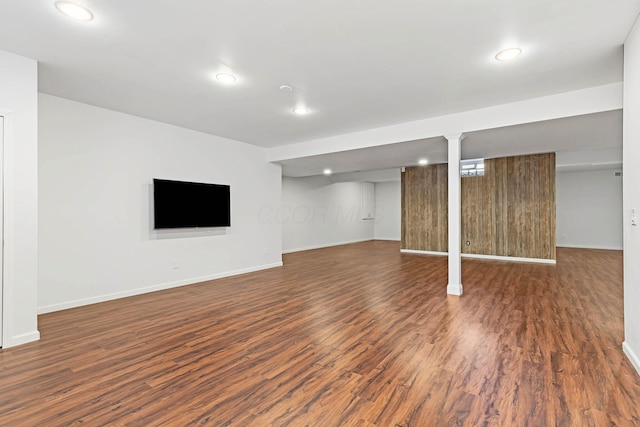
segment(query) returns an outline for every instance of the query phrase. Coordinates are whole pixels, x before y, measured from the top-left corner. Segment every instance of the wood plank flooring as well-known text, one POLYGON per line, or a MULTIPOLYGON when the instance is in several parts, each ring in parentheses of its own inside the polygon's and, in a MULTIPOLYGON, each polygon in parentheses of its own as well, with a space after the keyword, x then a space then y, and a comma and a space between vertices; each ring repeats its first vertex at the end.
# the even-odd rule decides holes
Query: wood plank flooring
POLYGON ((623 340, 622 255, 617 251, 558 249, 558 266, 464 259, 463 264, 463 297, 446 296, 446 258, 399 253, 400 243, 376 241, 285 255, 285 267, 39 316, 42 341, 0 351, 0 426, 188 426, 447 426, 640 426, 640 379, 620 349, 623 340))

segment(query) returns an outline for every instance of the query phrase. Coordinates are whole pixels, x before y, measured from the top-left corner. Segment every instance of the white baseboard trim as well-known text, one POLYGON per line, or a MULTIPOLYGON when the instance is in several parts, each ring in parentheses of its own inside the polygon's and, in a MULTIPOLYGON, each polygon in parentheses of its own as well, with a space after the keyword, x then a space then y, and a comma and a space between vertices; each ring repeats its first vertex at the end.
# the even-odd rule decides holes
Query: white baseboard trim
POLYGON ((345 245, 348 244, 364 242, 374 240, 373 238, 369 238, 365 239, 362 239, 346 241, 329 243, 298 248, 283 250, 281 254, 285 254, 310 250, 325 248, 329 247, 345 245))
POLYGON ((268 269, 283 266, 282 262, 275 263, 209 275, 176 281, 164 283, 156 285, 103 295, 44 306, 38 308, 38 314, 43 314, 73 308, 112 300, 132 296, 163 290, 183 286, 190 285, 207 281, 268 269))
POLYGON ((402 240, 400 238, 382 237, 377 237, 377 236, 372 240, 394 241, 396 241, 398 242, 402 240))
POLYGON ((2 347, 7 348, 16 346, 40 340, 40 334, 38 330, 30 332, 11 337, 3 337, 2 347))
POLYGON ((471 254, 460 254, 464 258, 469 258, 482 259, 503 261, 520 262, 536 263, 549 264, 556 264, 556 259, 550 259, 528 258, 520 257, 498 256, 491 255, 471 254))
POLYGON ((557 244, 556 247, 568 248, 587 249, 609 250, 623 250, 623 247, 607 246, 582 245, 564 244, 557 244))
POLYGON ((627 342, 625 342, 627 341, 623 342, 622 347, 623 351, 630 361, 636 370, 639 375, 640 375, 640 359, 631 348, 627 342))
POLYGON ((448 284, 447 287, 447 294, 450 295, 461 296, 463 293, 463 285, 461 284, 448 284))
POLYGON ((421 250, 401 249, 401 253, 420 254, 427 255, 446 256, 449 254, 446 252, 426 251, 421 250))
MULTIPOLYGON (((503 261, 522 262, 537 263, 552 264, 556 264, 556 260, 549 259, 529 258, 516 257, 498 256, 491 255, 471 254, 461 254, 461 257, 466 258, 472 258, 494 260, 503 261)), ((428 255, 446 256, 449 254, 446 252, 442 252, 428 251, 405 249, 401 249, 402 254, 403 253, 421 254, 428 255)))

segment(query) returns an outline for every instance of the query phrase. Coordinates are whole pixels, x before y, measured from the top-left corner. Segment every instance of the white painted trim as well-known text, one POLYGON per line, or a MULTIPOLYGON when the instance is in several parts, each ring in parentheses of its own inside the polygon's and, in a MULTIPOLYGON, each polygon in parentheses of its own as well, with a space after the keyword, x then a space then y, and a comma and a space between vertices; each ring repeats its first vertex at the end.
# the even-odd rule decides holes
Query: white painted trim
POLYGON ((623 250, 623 247, 615 247, 603 246, 583 245, 561 244, 556 244, 556 247, 568 248, 587 249, 609 250, 623 250))
MULTIPOLYGON (((489 255, 473 254, 466 254, 464 253, 460 255, 464 258, 469 258, 484 259, 501 261, 524 262, 537 263, 552 264, 556 264, 556 260, 547 259, 531 258, 516 257, 500 256, 489 255)), ((428 251, 405 249, 401 249, 401 253, 407 253, 429 255, 443 256, 447 256, 449 254, 446 252, 440 252, 428 251)))
POLYGON ((373 241, 374 240, 392 241, 400 242, 401 240, 402 239, 387 237, 374 237, 373 241))
POLYGON ((298 248, 283 250, 281 254, 285 254, 310 250, 325 248, 329 247, 345 245, 348 244, 364 242, 374 240, 376 240, 372 238, 368 238, 366 239, 362 239, 346 241, 330 243, 298 248))
POLYGON ((447 252, 426 251, 420 250, 402 249, 400 250, 402 253, 419 254, 427 255, 444 256, 448 256, 447 252))
POLYGON ((448 271, 448 293, 456 295, 462 295, 462 269, 461 265, 462 261, 461 256, 462 251, 461 246, 461 179, 460 172, 461 150, 461 142, 465 136, 461 133, 445 134, 447 140, 448 154, 447 158, 448 166, 448 271))
POLYGON ((8 348, 40 340, 40 334, 37 330, 31 332, 10 337, 9 339, 4 338, 3 341, 4 348, 8 348))
POLYGON ((638 357, 627 342, 625 340, 622 345, 622 347, 623 351, 630 361, 636 370, 639 375, 640 375, 640 357, 638 357))
POLYGON ((448 284, 447 287, 447 294, 450 295, 461 296, 463 293, 463 285, 461 284, 448 284))
POLYGON ((275 263, 242 269, 205 276, 182 280, 155 285, 147 287, 93 297, 40 307, 38 309, 38 314, 42 314, 93 304, 112 300, 142 294, 194 284, 221 278, 233 276, 283 266, 282 262, 275 263))
POLYGON ((462 254, 462 257, 467 258, 471 258, 482 259, 503 261, 524 262, 533 263, 552 264, 556 264, 556 260, 554 259, 527 258, 523 257, 496 256, 492 255, 470 254, 462 254))

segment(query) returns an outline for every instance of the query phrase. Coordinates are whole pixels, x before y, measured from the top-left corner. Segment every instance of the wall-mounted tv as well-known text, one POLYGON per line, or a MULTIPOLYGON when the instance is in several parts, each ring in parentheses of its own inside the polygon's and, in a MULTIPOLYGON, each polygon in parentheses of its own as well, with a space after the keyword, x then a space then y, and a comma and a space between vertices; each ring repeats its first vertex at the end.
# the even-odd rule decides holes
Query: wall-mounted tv
POLYGON ((153 179, 154 207, 154 229, 192 228, 197 227, 230 227, 230 186, 224 185, 178 181, 159 179, 153 179))

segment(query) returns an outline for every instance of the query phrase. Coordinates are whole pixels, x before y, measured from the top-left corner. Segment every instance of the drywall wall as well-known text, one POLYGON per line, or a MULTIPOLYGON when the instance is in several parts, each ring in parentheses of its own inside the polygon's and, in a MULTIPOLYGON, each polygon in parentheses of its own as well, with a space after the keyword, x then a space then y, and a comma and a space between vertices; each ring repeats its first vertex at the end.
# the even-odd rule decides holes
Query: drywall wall
POLYGON ((3 170, 4 190, 3 194, 4 228, 3 298, 2 347, 8 347, 40 339, 37 327, 37 287, 38 267, 37 263, 38 247, 38 177, 37 68, 37 61, 0 51, 0 115, 5 117, 5 134, 3 152, 3 170))
POLYGON ((395 240, 399 241, 401 238, 401 188, 400 181, 390 181, 388 182, 379 182, 375 184, 375 200, 376 202, 374 228, 374 238, 380 240, 395 240))
POLYGON ((281 224, 283 232, 283 252, 290 252, 368 240, 374 239, 374 220, 361 220, 361 210, 362 188, 360 182, 348 182, 332 183, 328 177, 320 176, 300 178, 282 177, 282 205, 270 212, 265 212, 265 218, 281 224))
POLYGON ((46 312, 205 280, 222 276, 281 265, 281 225, 264 217, 264 212, 281 203, 281 167, 266 162, 264 149, 214 136, 46 95, 40 94, 39 178, 40 184, 39 312, 46 312), (231 227, 218 229, 154 231, 152 223, 152 178, 224 184, 231 185, 231 227))
POLYGON ((593 248, 602 249, 622 249, 623 245, 622 220, 622 177, 616 177, 613 169, 606 170, 590 170, 570 172, 558 172, 556 176, 557 206, 557 245, 567 247, 593 248))
POLYGON ((640 113, 640 21, 636 22, 624 45, 624 94, 623 159, 624 170, 623 191, 624 266, 624 306, 625 338, 623 349, 640 374, 640 311, 637 306, 640 299, 640 229, 640 188, 638 184, 640 180, 640 151, 640 113), (635 225, 631 223, 632 209, 636 210, 636 216, 635 225))

